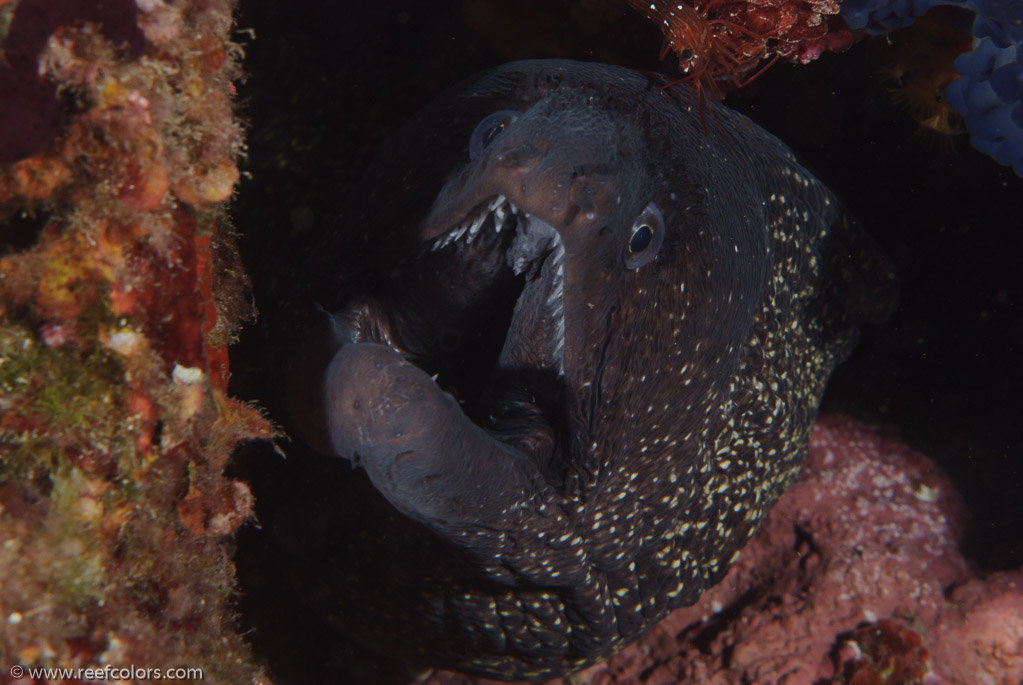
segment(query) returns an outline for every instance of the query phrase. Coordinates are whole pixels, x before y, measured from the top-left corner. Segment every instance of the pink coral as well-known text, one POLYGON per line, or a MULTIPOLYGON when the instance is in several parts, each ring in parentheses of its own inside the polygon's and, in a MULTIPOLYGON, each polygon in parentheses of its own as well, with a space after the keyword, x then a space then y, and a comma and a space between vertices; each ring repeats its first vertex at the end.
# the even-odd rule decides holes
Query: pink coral
POLYGON ((941 663, 939 669, 952 683, 969 683, 979 685, 1017 685, 1023 681, 1023 570, 1013 572, 1002 572, 985 579, 974 579, 954 589, 949 598, 952 605, 947 611, 941 624, 931 633, 930 640, 931 648, 941 663))
MULTIPOLYGON (((965 525, 965 511, 952 483, 926 457, 886 434, 842 415, 821 417, 815 428, 808 459, 798 480, 776 506, 722 583, 703 595, 696 605, 676 610, 644 638, 612 658, 579 674, 573 682, 587 685, 697 683, 713 685, 763 684, 814 685, 824 682, 872 683, 871 659, 904 669, 924 685, 1008 685, 1023 682, 1023 572, 998 574, 987 579, 974 578, 957 545, 965 525), (859 680, 844 680, 860 672, 859 680)), ((428 681, 431 685, 464 685, 487 682, 439 672, 428 681)))

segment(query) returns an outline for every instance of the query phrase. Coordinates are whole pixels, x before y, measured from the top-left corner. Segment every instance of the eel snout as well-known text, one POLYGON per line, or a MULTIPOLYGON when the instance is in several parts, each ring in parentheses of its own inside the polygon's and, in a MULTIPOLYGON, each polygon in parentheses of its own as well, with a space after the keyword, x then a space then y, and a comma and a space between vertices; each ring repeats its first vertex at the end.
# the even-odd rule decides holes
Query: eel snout
POLYGON ((525 456, 487 434, 464 414, 456 401, 433 382, 430 376, 393 349, 373 343, 353 343, 342 346, 329 365, 325 380, 327 426, 334 452, 349 457, 366 471, 375 487, 399 510, 425 523, 445 527, 497 523, 529 496, 537 469, 525 456))

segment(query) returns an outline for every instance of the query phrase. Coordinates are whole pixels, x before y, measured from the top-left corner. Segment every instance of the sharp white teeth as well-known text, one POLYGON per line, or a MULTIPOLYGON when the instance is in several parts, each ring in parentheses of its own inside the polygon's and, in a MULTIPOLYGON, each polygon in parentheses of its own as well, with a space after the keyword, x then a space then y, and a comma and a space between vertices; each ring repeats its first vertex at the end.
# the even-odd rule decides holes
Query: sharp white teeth
POLYGON ((555 342, 553 354, 557 361, 560 374, 564 375, 565 322, 564 317, 564 260, 565 252, 563 243, 558 239, 554 256, 555 272, 554 283, 551 293, 547 299, 547 303, 555 323, 555 342))
POLYGON ((556 305, 560 305, 561 298, 563 294, 563 285, 559 282, 552 291, 547 300, 547 306, 553 307, 556 305))
POLYGON ((476 234, 489 215, 489 211, 482 211, 476 218, 473 222, 470 231, 470 238, 476 234))
MULTIPOLYGON (((463 236, 466 236, 465 245, 471 244, 486 222, 487 218, 493 216, 495 232, 500 233, 510 218, 517 210, 512 202, 502 195, 498 195, 473 219, 468 219, 461 225, 442 235, 437 237, 430 248, 431 252, 445 247, 463 236)), ((517 268, 517 274, 524 269, 524 265, 520 264, 517 268)))
POLYGON ((495 211, 495 232, 500 232, 504 227, 508 218, 517 211, 516 207, 510 200, 506 200, 505 203, 498 207, 495 211))

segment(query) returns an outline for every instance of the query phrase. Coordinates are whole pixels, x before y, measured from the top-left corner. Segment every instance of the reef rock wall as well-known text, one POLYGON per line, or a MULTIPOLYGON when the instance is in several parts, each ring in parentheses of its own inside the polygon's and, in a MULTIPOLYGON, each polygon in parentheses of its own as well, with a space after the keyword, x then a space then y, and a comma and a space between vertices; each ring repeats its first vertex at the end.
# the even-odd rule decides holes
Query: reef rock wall
MULTIPOLYGON (((251 515, 252 497, 246 484, 225 477, 225 467, 238 441, 271 436, 271 427, 258 411, 227 396, 228 346, 241 321, 255 314, 224 207, 234 190, 244 140, 232 106, 241 50, 231 39, 232 0, 15 0, 0 0, 0 297, 0 666, 0 683, 33 667, 191 669, 190 679, 208 682, 266 682, 232 623, 233 566, 228 546, 231 533, 251 515)), ((51 674, 34 682, 63 680, 51 674)))

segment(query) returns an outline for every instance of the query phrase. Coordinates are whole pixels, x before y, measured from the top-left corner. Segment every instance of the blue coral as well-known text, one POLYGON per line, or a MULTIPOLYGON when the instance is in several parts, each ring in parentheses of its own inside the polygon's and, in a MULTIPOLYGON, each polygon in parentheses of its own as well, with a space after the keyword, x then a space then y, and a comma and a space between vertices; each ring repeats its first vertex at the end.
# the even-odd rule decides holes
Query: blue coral
POLYGON ((1023 176, 1023 45, 1023 0, 846 0, 841 7, 841 15, 850 28, 863 29, 872 34, 880 34, 905 26, 934 6, 939 4, 960 6, 974 11, 976 15, 973 27, 974 49, 958 58, 954 64, 960 78, 950 84, 946 91, 948 103, 963 115, 974 146, 1000 163, 1012 167, 1017 175, 1023 176))
POLYGON ((974 0, 968 7, 976 12, 977 18, 974 27, 974 35, 981 39, 990 37, 998 47, 1018 46, 1023 38, 1023 4, 1018 0, 974 0))
POLYGON ((956 71, 963 76, 950 84, 946 91, 946 98, 951 106, 963 113, 974 147, 992 157, 1001 164, 1011 165, 1017 175, 1023 176, 1023 52, 1018 44, 999 49, 994 38, 984 37, 976 46, 974 50, 959 57, 955 63, 956 71))

